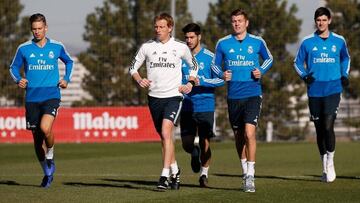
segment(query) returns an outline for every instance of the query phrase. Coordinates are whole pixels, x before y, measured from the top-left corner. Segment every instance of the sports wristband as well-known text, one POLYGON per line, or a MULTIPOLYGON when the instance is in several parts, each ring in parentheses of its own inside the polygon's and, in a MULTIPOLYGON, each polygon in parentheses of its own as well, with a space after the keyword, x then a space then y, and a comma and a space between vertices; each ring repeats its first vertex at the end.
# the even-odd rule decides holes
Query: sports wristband
POLYGON ((195 82, 192 80, 187 81, 194 87, 195 86, 195 82))

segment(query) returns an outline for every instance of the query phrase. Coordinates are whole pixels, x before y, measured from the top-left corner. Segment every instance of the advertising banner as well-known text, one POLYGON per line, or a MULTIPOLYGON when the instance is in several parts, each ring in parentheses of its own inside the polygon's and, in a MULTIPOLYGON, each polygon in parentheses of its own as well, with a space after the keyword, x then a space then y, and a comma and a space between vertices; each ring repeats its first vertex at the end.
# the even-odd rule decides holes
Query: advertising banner
MULTIPOLYGON (((160 139, 153 125, 151 116, 147 107, 87 107, 85 108, 60 108, 53 127, 53 132, 56 143, 78 143, 101 142, 132 142, 159 141, 160 139)), ((33 142, 32 133, 26 129, 25 108, 0 108, 0 143, 28 143, 33 142)))

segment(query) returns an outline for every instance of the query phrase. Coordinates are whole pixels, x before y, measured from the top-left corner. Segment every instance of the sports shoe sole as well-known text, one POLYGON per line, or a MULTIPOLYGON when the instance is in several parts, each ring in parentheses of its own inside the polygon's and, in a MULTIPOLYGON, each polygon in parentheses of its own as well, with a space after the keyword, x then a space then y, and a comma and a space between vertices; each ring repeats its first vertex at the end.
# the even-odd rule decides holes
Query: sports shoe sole
POLYGON ((196 145, 195 147, 194 145, 194 149, 197 150, 198 154, 197 152, 197 156, 193 156, 192 154, 191 158, 191 167, 193 172, 196 173, 200 172, 201 167, 200 154, 201 153, 200 150, 199 146, 196 145))

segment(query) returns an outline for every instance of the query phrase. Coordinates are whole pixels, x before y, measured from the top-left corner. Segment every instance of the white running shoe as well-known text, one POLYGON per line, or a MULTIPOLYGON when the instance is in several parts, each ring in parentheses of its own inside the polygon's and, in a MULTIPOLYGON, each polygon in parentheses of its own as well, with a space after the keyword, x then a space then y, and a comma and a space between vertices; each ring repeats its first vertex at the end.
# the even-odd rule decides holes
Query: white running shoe
POLYGON ((321 156, 323 170, 321 178, 321 181, 326 183, 327 181, 327 154, 325 154, 321 156))
POLYGON ((254 176, 248 175, 247 175, 244 182, 245 182, 244 187, 244 192, 249 192, 254 193, 255 191, 255 180, 254 176))
POLYGON ((335 169, 333 161, 332 163, 328 163, 327 168, 327 175, 326 173, 327 177, 327 182, 333 182, 336 178, 336 176, 335 169))

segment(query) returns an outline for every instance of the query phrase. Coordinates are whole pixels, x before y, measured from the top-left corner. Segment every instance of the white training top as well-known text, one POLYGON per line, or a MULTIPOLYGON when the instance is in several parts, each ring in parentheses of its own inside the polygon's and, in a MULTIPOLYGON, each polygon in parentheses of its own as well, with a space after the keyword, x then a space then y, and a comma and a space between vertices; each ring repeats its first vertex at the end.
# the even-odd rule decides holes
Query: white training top
POLYGON ((147 79, 151 81, 148 95, 157 98, 165 98, 177 96, 182 96, 178 89, 182 84, 182 59, 190 66, 190 76, 197 77, 198 66, 196 61, 187 45, 185 43, 178 41, 171 37, 169 41, 164 44, 157 40, 150 40, 143 44, 137 52, 129 70, 130 74, 138 73, 138 70, 146 59, 147 79))

